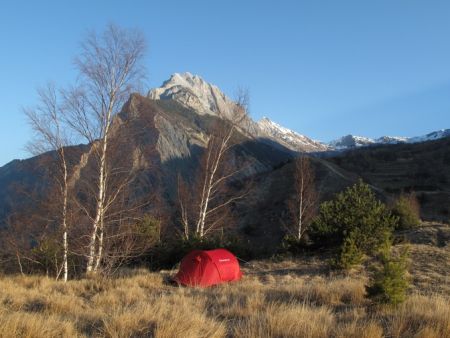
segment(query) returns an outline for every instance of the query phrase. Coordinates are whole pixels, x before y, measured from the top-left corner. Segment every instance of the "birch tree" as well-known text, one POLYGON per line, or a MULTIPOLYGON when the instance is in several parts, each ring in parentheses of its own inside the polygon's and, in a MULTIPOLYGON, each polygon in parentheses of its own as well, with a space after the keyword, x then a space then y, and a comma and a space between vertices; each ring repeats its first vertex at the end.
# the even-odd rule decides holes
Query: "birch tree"
POLYGON ((301 156, 301 157, 295 159, 293 180, 295 192, 293 198, 288 201, 288 205, 292 218, 292 224, 289 228, 290 232, 295 237, 297 241, 301 240, 309 225, 316 211, 317 201, 317 194, 315 188, 315 177, 308 157, 301 156))
POLYGON ((38 89, 39 103, 37 107, 33 109, 25 109, 24 111, 35 134, 35 138, 29 146, 29 150, 36 155, 41 154, 46 151, 54 151, 57 159, 57 170, 53 177, 56 181, 59 187, 60 198, 61 202, 58 208, 60 227, 62 231, 62 238, 63 256, 61 269, 57 276, 57 280, 61 271, 63 274, 63 280, 66 282, 68 278, 68 254, 69 250, 68 235, 68 199, 69 187, 68 185, 69 177, 67 157, 65 147, 69 144, 64 122, 64 115, 63 110, 57 96, 57 92, 54 86, 50 84, 44 88, 38 89))
POLYGON ((197 173, 197 177, 192 193, 195 203, 188 203, 185 190, 184 183, 179 181, 179 203, 181 210, 181 218, 183 226, 184 236, 188 240, 190 231, 194 233, 196 237, 203 238, 220 224, 225 222, 227 214, 226 210, 235 202, 241 199, 246 195, 246 191, 231 195, 227 185, 242 169, 233 167, 229 162, 228 156, 231 149, 236 145, 235 138, 237 130, 242 127, 240 124, 247 119, 247 113, 248 97, 247 93, 241 92, 233 106, 232 110, 233 116, 228 120, 221 120, 216 122, 208 136, 208 140, 202 157, 200 161, 200 166, 197 173), (186 210, 188 205, 192 210, 186 210), (188 219, 192 215, 193 221, 188 219), (192 230, 190 225, 192 221, 192 230))
POLYGON ((115 184, 113 188, 109 186, 112 177, 119 170, 109 158, 114 119, 132 92, 138 91, 145 76, 145 69, 142 63, 145 52, 145 41, 140 31, 127 30, 110 24, 102 34, 92 33, 82 42, 80 55, 76 58, 75 63, 79 73, 79 85, 65 93, 66 103, 69 114, 68 122, 73 129, 92 146, 90 156, 94 156, 95 168, 95 185, 91 192, 94 196, 95 206, 93 212, 89 212, 89 207, 84 208, 91 221, 91 226, 86 265, 86 273, 97 272, 103 256, 105 219, 106 213, 129 182, 125 180, 120 184, 115 184))

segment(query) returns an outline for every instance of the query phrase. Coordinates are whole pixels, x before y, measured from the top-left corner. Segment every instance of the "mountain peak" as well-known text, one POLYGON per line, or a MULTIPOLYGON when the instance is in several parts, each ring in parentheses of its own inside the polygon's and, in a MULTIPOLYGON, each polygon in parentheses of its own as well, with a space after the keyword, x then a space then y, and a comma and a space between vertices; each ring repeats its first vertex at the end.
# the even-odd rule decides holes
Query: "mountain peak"
POLYGON ((181 73, 173 73, 168 80, 167 80, 163 83, 163 87, 169 85, 178 85, 186 87, 199 87, 208 85, 208 84, 204 79, 197 75, 195 75, 189 72, 185 72, 181 73))
POLYGON ((170 78, 163 83, 161 87, 152 89, 148 94, 149 99, 162 100, 171 99, 177 101, 185 106, 194 110, 200 114, 207 114, 214 115, 225 118, 232 116, 232 108, 233 102, 216 86, 207 82, 201 77, 187 72, 182 73, 173 73, 170 78))

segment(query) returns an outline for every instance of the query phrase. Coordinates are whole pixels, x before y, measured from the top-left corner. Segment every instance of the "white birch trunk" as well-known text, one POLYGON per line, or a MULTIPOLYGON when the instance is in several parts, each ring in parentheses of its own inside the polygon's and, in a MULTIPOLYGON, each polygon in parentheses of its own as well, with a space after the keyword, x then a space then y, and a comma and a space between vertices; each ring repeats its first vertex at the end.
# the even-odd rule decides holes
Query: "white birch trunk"
POLYGON ((94 272, 97 272, 101 262, 103 253, 104 238, 103 221, 101 221, 101 225, 99 228, 100 232, 98 246, 98 250, 96 258, 96 264, 95 262, 94 272))
POLYGON ((62 217, 63 239, 63 279, 66 283, 68 279, 68 238, 67 214, 68 194, 68 180, 67 165, 65 159, 64 149, 61 147, 61 154, 63 169, 63 202, 62 217))
POLYGON ((212 181, 213 177, 212 173, 211 176, 209 180, 208 179, 208 184, 206 190, 206 194, 204 202, 202 207, 200 211, 199 228, 199 237, 203 239, 204 233, 205 224, 207 209, 208 211, 208 206, 210 198, 212 181))
POLYGON ((304 184, 303 173, 301 179, 301 184, 299 200, 299 206, 298 225, 298 230, 297 239, 300 240, 301 240, 302 234, 303 216, 303 212, 304 184))
MULTIPOLYGON (((89 246, 89 252, 86 270, 89 273, 94 271, 94 269, 97 265, 97 260, 94 267, 94 259, 98 260, 101 259, 95 251, 96 247, 96 242, 98 234, 99 226, 103 232, 103 225, 101 224, 103 219, 105 194, 105 176, 107 141, 106 136, 103 140, 102 151, 100 160, 99 177, 99 188, 98 192, 97 201, 96 212, 93 224, 92 229, 89 246)), ((99 246, 99 253, 101 254, 102 251, 99 246)))

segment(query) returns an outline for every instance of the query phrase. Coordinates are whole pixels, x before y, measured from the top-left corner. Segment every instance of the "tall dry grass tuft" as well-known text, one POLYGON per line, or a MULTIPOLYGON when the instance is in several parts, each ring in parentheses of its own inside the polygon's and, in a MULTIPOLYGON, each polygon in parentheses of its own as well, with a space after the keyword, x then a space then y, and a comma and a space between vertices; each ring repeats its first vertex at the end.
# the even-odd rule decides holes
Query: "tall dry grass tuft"
POLYGON ((292 303, 288 304, 283 304, 271 303, 260 309, 252 316, 237 322, 233 331, 233 336, 254 338, 261 337, 309 337, 311 338, 328 337, 335 321, 335 319, 329 308, 325 307, 311 307, 305 304, 292 303))
POLYGON ((368 302, 365 297, 366 293, 365 286, 365 281, 348 277, 336 278, 331 279, 317 278, 312 281, 308 291, 312 301, 321 304, 335 305, 346 304, 350 304, 359 306, 368 302))
POLYGON ((391 309, 387 310, 385 316, 389 323, 389 333, 394 337, 420 336, 421 337, 439 337, 446 338, 450 337, 450 297, 436 294, 427 296, 416 294, 411 296, 397 309, 391 309))
POLYGON ((4 338, 14 338, 19 337, 36 338, 47 337, 51 338, 56 337, 83 337, 84 335, 77 332, 73 322, 55 315, 48 315, 44 316, 34 313, 27 313, 26 311, 14 312, 9 312, 4 310, 0 310, 0 336, 4 338))
POLYGON ((380 338, 384 337, 383 328, 380 323, 374 320, 363 320, 357 321, 358 320, 348 323, 343 323, 335 327, 333 336, 337 338, 380 338))

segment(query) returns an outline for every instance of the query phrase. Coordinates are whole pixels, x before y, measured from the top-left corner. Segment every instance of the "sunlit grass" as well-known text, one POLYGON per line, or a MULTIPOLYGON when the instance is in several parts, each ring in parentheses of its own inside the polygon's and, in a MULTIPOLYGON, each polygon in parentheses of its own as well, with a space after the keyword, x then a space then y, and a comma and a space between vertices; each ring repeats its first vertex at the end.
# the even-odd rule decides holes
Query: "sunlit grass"
POLYGON ((152 273, 142 270, 129 271, 122 276, 111 279, 88 279, 63 283, 54 281, 46 277, 30 276, 4 277, 0 279, 0 337, 369 337, 450 337, 450 299, 445 295, 421 295, 416 292, 410 295, 405 303, 396 308, 372 305, 365 297, 365 273, 344 276, 320 274, 295 274, 296 262, 264 263, 265 271, 258 274, 258 267, 251 268, 240 282, 205 289, 176 287, 163 282, 172 272, 152 273))

